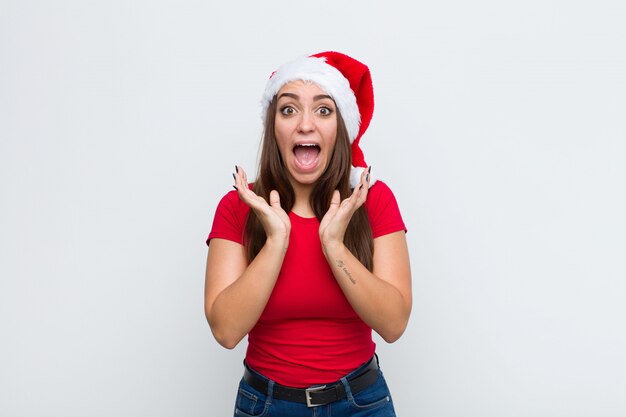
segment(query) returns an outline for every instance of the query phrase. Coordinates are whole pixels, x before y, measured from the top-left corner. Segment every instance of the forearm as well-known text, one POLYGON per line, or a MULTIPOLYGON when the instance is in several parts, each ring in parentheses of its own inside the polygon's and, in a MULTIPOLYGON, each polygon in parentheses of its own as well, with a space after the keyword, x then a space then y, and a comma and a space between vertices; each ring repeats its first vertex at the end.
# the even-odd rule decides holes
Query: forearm
POLYGON ((411 308, 410 294, 406 298, 398 288, 369 271, 342 243, 332 247, 324 247, 324 253, 336 279, 347 299, 360 318, 381 336, 386 342, 392 343, 400 337, 406 328, 411 308))
POLYGON ((282 243, 274 243, 268 239, 264 246, 254 259, 234 282, 219 293, 211 305, 205 305, 208 320, 212 331, 217 341, 226 348, 234 348, 241 340, 255 325, 263 311, 271 294, 280 271, 286 250, 286 245, 282 243))

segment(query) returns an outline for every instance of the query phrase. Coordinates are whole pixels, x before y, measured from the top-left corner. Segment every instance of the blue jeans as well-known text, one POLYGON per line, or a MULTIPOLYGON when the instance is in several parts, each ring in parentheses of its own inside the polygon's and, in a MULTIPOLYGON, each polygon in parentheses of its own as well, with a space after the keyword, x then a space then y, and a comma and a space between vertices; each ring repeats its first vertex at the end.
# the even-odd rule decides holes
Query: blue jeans
POLYGON ((367 365, 364 365, 342 378, 339 382, 343 384, 347 393, 346 397, 329 404, 309 408, 305 404, 272 398, 271 392, 275 383, 262 375, 252 370, 258 376, 268 381, 268 390, 270 395, 257 391, 242 379, 240 383, 234 413, 234 417, 379 417, 396 417, 390 393, 381 370, 378 369, 378 378, 376 382, 358 393, 353 394, 347 381, 351 376, 359 374, 367 365))

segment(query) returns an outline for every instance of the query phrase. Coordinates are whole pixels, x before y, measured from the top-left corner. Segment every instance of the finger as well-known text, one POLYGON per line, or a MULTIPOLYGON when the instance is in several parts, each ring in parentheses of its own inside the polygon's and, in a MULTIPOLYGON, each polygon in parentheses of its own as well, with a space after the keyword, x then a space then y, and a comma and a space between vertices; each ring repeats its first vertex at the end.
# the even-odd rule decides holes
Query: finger
POLYGON ((244 181, 244 185, 248 188, 248 183, 247 174, 243 168, 240 168, 241 173, 243 181, 244 181))
POLYGON ((361 172, 360 184, 358 188, 358 192, 356 194, 356 203, 355 201, 356 208, 360 207, 366 200, 369 189, 371 177, 370 175, 371 171, 371 165, 368 169, 364 169, 362 173, 361 172))
POLYGON ((342 205, 345 204, 354 202, 358 197, 363 187, 362 182, 363 178, 361 176, 361 181, 355 187, 349 197, 345 199, 342 203, 342 205))
POLYGON ((241 192, 242 190, 239 178, 241 169, 236 165, 235 166, 235 171, 232 175, 233 177, 234 183, 233 187, 237 190, 241 197, 241 192))
POLYGON ((337 206, 341 203, 340 194, 338 190, 335 190, 332 195, 330 205, 333 206, 337 206))
POLYGON ((370 188, 370 182, 372 178, 369 174, 373 171, 371 166, 366 169, 365 169, 361 175, 361 188, 359 196, 359 200, 361 204, 365 201, 366 198, 370 188))
POLYGON ((235 181, 235 185, 239 187, 239 180, 241 176, 243 169, 237 165, 235 165, 235 172, 233 173, 233 177, 235 181))
POLYGON ((250 190, 246 181, 246 174, 244 169, 239 166, 235 166, 237 172, 233 174, 235 181, 235 186, 238 192, 239 198, 250 207, 259 208, 259 198, 266 204, 264 200, 256 195, 254 191, 250 190))
POLYGON ((367 194, 368 186, 365 178, 367 174, 367 170, 365 170, 361 175, 359 184, 353 189, 352 194, 341 203, 341 207, 348 211, 352 213, 358 209, 362 205, 365 200, 367 194))
POLYGON ((349 197, 341 201, 339 205, 338 210, 343 215, 351 216, 355 209, 355 205, 357 201, 359 192, 360 192, 359 187, 361 186, 357 186, 349 197))
POLYGON ((250 191, 249 185, 247 180, 247 176, 246 172, 242 167, 238 166, 238 172, 236 175, 237 181, 236 185, 241 195, 246 195, 249 199, 257 196, 251 189, 250 191))
POLYGON ((272 190, 270 193, 269 200, 270 198, 270 205, 275 208, 279 208, 281 207, 280 202, 280 198, 279 194, 276 190, 272 190))
POLYGON ((369 184, 365 184, 367 185, 363 186, 361 191, 356 202, 356 208, 358 208, 366 202, 369 191, 369 184))
POLYGON ((364 169, 361 174, 360 178, 360 182, 359 182, 362 187, 362 188, 367 187, 369 180, 369 169, 364 169))

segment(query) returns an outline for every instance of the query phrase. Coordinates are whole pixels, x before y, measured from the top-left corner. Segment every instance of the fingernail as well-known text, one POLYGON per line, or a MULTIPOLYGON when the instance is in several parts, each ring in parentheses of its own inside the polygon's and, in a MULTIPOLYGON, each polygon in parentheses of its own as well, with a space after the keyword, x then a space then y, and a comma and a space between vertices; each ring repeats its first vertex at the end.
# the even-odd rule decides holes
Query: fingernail
POLYGON ((363 184, 359 185, 359 186, 358 190, 361 190, 363 186, 363 184))
POLYGON ((237 180, 236 176, 234 173, 232 174, 235 181, 237 180))
POLYGON ((369 175, 369 172, 366 176, 366 182, 369 182, 370 173, 369 175))
POLYGON ((234 185, 233 184, 233 188, 238 191, 238 188, 234 185))
POLYGON ((368 175, 371 171, 371 168, 373 167, 369 166, 368 171, 368 175))
POLYGON ((237 174, 238 172, 238 167, 239 166, 235 165, 235 170, 237 174))

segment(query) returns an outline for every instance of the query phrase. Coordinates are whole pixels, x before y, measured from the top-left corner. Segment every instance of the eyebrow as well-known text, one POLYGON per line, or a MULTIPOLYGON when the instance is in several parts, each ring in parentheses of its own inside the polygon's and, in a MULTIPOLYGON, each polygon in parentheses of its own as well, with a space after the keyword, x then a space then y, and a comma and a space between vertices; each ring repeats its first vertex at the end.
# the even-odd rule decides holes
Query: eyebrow
MULTIPOLYGON (((329 99, 334 101, 331 96, 325 94, 321 94, 313 97, 314 101, 317 101, 325 99, 329 99)), ((281 94, 278 98, 279 99, 285 96, 285 97, 289 97, 298 100, 301 98, 296 94, 286 92, 281 94)))

